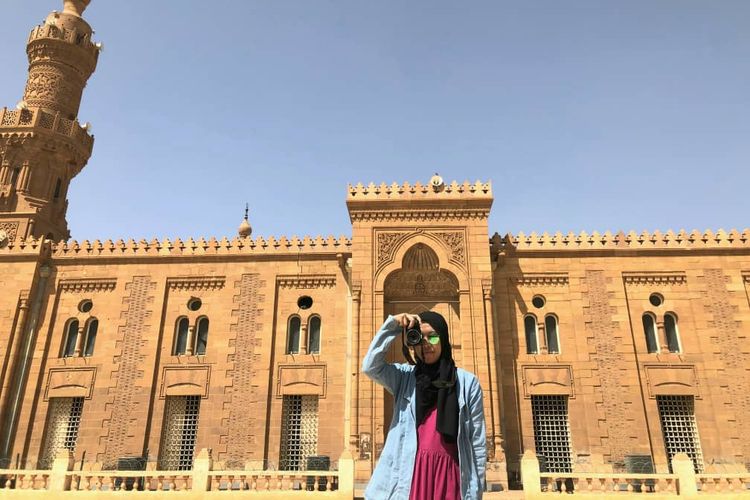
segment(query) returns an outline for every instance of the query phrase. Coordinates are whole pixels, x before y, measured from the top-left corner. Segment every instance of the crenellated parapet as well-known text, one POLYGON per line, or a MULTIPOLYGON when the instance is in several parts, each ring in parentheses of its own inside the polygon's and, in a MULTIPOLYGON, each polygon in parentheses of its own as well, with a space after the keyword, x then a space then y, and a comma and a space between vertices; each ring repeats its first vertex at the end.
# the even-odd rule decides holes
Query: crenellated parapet
POLYGON ((496 233, 491 240, 491 244, 496 251, 542 251, 620 249, 632 250, 709 249, 750 249, 750 229, 725 231, 721 229, 715 232, 708 230, 701 232, 694 230, 690 232, 682 230, 678 232, 668 231, 663 233, 659 231, 637 233, 633 231, 626 233, 599 232, 561 233, 550 234, 546 233, 538 234, 534 232, 528 235, 521 232, 515 235, 511 234, 501 237, 496 233))
POLYGON ((51 248, 51 242, 41 237, 37 238, 32 236, 28 238, 20 238, 8 240, 0 240, 0 260, 4 257, 34 256, 36 257, 48 254, 51 248))
POLYGON ((450 198, 479 198, 492 199, 492 191, 490 182, 477 181, 473 183, 466 181, 462 183, 454 182, 442 186, 438 186, 416 182, 412 184, 406 182, 399 184, 395 182, 391 184, 383 183, 379 184, 371 183, 364 185, 360 183, 355 185, 349 184, 347 200, 372 200, 376 199, 399 200, 421 200, 435 198, 441 199, 450 198))
POLYGON ((359 221, 395 221, 402 220, 423 221, 440 220, 446 221, 487 219, 493 200, 491 183, 478 181, 459 183, 455 181, 449 184, 443 184, 441 179, 436 175, 440 182, 391 184, 381 183, 348 185, 346 202, 352 222, 359 221))
POLYGON ((128 240, 85 241, 79 242, 74 240, 52 243, 52 258, 95 258, 99 257, 116 258, 141 257, 190 257, 213 256, 254 255, 315 254, 332 254, 347 253, 351 251, 351 239, 344 236, 336 237, 309 236, 288 238, 284 236, 277 238, 272 236, 267 238, 260 237, 254 238, 200 238, 176 239, 128 240))

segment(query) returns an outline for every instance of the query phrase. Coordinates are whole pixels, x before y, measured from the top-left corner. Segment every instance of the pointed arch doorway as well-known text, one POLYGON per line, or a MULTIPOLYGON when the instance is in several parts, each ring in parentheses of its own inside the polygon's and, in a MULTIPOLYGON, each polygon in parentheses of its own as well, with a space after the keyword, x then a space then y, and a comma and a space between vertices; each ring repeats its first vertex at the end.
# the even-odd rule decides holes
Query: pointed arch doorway
MULTIPOLYGON (((401 313, 417 314, 424 311, 431 310, 439 313, 445 317, 449 330, 449 337, 453 350, 454 359, 459 363, 461 355, 461 328, 460 313, 461 309, 458 279, 449 271, 441 268, 437 253, 425 243, 415 243, 404 255, 401 268, 392 272, 386 277, 383 288, 383 306, 384 318, 401 313)), ((388 433, 393 415, 394 397, 383 388, 383 444, 388 433)), ((393 343, 387 357, 389 363, 407 363, 402 351, 402 339, 398 338, 393 343)))

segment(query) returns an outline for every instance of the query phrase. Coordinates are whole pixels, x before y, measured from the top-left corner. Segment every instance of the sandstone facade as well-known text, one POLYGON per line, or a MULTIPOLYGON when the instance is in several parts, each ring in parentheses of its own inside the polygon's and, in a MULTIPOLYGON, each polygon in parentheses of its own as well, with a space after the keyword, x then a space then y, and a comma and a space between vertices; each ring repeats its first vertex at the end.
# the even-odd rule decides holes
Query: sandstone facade
POLYGON ((551 471, 607 471, 649 467, 663 473, 676 452, 690 453, 697 470, 743 468, 749 461, 750 351, 745 330, 750 321, 750 231, 649 234, 491 235, 487 223, 493 199, 490 182, 349 185, 345 196, 352 224, 351 237, 253 238, 245 220, 240 236, 222 239, 82 242, 67 240, 65 191, 89 157, 94 138, 75 119, 82 91, 99 55, 88 24, 80 17, 86 2, 66 2, 66 9, 33 30, 29 40, 30 73, 24 103, 16 110, 0 109, 0 331, 5 332, 0 341, 0 455, 10 467, 45 467, 60 448, 74 449, 76 461, 101 463, 103 467, 189 468, 195 450, 211 447, 214 459, 228 468, 306 468, 309 456, 328 456, 333 463, 346 450, 354 455, 357 481, 367 481, 382 448, 394 405, 388 393, 360 374, 360 364, 375 331, 389 314, 435 309, 448 318, 457 365, 477 374, 483 386, 489 450, 488 480, 493 484, 517 483, 521 454, 534 448, 551 471))

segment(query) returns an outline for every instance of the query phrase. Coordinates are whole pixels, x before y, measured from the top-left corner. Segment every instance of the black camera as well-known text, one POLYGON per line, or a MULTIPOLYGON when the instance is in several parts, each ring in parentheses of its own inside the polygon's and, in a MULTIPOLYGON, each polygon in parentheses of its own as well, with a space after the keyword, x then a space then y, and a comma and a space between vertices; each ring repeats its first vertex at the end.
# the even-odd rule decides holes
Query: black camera
POLYGON ((406 340, 406 344, 411 347, 419 345, 422 341, 422 334, 420 328, 412 328, 407 330, 405 334, 406 340))

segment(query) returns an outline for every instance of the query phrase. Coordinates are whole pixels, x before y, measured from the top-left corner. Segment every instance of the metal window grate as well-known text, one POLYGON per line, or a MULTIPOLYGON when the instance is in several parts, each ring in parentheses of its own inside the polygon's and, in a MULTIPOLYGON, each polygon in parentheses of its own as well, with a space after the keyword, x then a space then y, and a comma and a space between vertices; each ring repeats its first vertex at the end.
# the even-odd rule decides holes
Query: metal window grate
POLYGON ((282 412, 282 427, 280 461, 279 470, 305 470, 307 458, 316 455, 317 449, 318 417, 318 396, 306 396, 293 395, 284 397, 282 412))
POLYGON ((55 457, 59 452, 65 449, 75 451, 80 425, 83 403, 83 397, 74 398, 50 398, 47 428, 47 436, 43 454, 40 463, 40 467, 45 468, 51 467, 55 457))
POLYGON ((162 444, 160 449, 159 468, 165 470, 192 470, 197 433, 200 404, 200 396, 171 396, 166 398, 164 423, 162 434, 162 444))
POLYGON ((563 473, 572 471, 572 464, 567 402, 567 396, 540 395, 531 397, 536 453, 540 460, 540 465, 543 471, 563 473))
POLYGON ((671 462, 674 455, 681 452, 687 454, 693 462, 695 472, 700 474, 703 470, 703 459, 700 444, 700 440, 696 423, 694 408, 694 396, 657 396, 657 401, 666 450, 669 462, 669 467, 671 472, 671 462))

